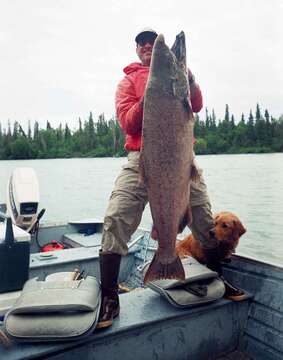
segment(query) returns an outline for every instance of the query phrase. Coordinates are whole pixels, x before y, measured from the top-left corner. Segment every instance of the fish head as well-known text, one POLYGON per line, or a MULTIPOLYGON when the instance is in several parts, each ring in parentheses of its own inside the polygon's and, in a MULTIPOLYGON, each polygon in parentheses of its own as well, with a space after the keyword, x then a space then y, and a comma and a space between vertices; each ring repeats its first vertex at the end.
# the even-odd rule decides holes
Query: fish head
POLYGON ((176 57, 166 44, 163 34, 159 34, 155 41, 152 54, 152 58, 150 67, 151 77, 157 84, 163 88, 169 86, 170 79, 175 77, 176 69, 176 57))
POLYGON ((155 84, 166 93, 178 97, 182 99, 188 96, 188 90, 187 69, 184 65, 186 61, 185 44, 185 40, 184 36, 179 36, 178 41, 176 40, 174 44, 174 52, 167 46, 163 35, 159 34, 155 41, 152 54, 152 58, 150 68, 150 80, 155 84))

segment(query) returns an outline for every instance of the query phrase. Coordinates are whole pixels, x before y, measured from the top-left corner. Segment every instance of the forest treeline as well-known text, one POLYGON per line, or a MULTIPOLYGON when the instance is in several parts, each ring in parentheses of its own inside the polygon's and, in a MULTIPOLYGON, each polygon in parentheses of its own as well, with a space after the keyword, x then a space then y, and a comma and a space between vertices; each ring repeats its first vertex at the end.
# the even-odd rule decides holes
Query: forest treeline
MULTIPOLYGON (((93 120, 93 115, 91 111, 84 123, 79 117, 77 129, 71 130, 67 124, 53 128, 48 120, 44 129, 39 127, 39 122, 35 122, 32 129, 30 122, 27 131, 24 131, 20 123, 16 121, 12 124, 8 122, 7 129, 2 128, 0 121, 0 160, 25 159, 54 158, 87 157, 116 157, 125 155, 124 144, 124 135, 117 120, 113 118, 106 120, 104 114, 99 115, 97 120, 93 120)), ((229 106, 226 105, 224 119, 217 119, 213 109, 210 114, 206 108, 205 119, 201 119, 196 114, 194 131, 196 139, 195 150, 197 154, 257 153, 283 152, 283 115, 276 119, 266 110, 262 113, 258 103, 253 115, 252 109, 246 119, 243 113, 241 117, 237 122, 234 116, 229 114, 229 106)))

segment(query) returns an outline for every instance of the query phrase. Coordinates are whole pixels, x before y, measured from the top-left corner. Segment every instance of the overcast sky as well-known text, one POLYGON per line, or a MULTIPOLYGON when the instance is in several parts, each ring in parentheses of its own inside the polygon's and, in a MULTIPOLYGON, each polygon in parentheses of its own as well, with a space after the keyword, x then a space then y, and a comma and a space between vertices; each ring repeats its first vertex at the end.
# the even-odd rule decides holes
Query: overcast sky
MULTIPOLYGON (((122 69, 131 62, 138 60, 135 51, 134 37, 140 28, 149 26, 164 34, 167 43, 171 46, 177 33, 184 30, 187 41, 187 61, 202 89, 205 107, 210 111, 214 108, 217 117, 223 117, 226 102, 230 107, 230 112, 235 114, 237 121, 242 112, 246 115, 259 103, 262 109, 267 108, 272 115, 278 117, 283 111, 283 0, 239 0, 235 1, 219 0, 208 1, 200 0, 171 1, 163 0, 123 1, 111 0, 98 1, 90 0, 0 0, 0 120, 5 128, 8 120, 19 121, 25 128, 29 119, 33 123, 36 119, 44 128, 48 119, 55 128, 61 122, 67 122, 71 128, 77 127, 79 117, 85 119, 92 110, 95 118, 103 111, 108 119, 115 114, 114 96, 117 83, 123 76, 122 69)), ((200 115, 204 117, 204 109, 200 115)))

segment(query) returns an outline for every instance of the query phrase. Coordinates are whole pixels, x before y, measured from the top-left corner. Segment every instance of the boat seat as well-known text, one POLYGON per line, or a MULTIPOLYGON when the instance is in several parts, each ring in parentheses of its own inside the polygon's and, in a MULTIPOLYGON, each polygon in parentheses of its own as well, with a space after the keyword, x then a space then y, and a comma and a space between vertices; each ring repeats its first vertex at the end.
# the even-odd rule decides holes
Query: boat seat
POLYGON ((80 247, 92 247, 101 246, 101 233, 94 233, 90 235, 88 235, 80 233, 69 233, 63 235, 62 241, 65 246, 73 248, 80 247))

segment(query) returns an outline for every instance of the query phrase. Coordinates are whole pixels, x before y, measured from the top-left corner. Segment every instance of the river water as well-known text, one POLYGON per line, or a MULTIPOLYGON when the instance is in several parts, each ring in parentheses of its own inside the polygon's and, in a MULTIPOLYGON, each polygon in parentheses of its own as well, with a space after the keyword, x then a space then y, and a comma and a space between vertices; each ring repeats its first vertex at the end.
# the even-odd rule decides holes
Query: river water
MULTIPOLYGON (((232 211, 239 217, 247 229, 247 233, 242 236, 236 252, 276 264, 283 265, 283 153, 274 154, 210 155, 197 157, 198 165, 203 169, 212 205, 214 212, 223 211, 232 211)), ((96 217, 103 218, 106 209, 109 196, 113 187, 114 181, 122 165, 126 162, 126 158, 89 158, 85 159, 76 158, 72 159, 30 160, 12 161, 0 161, 0 202, 5 202, 6 194, 6 185, 12 170, 16 167, 33 167, 37 174, 40 186, 40 208, 47 208, 42 222, 77 220, 96 217)), ((147 228, 151 228, 151 215, 147 206, 142 220, 141 225, 147 228)))

